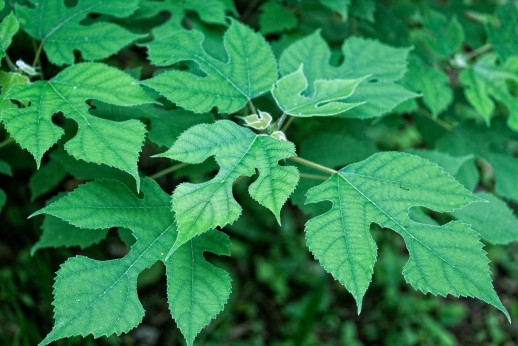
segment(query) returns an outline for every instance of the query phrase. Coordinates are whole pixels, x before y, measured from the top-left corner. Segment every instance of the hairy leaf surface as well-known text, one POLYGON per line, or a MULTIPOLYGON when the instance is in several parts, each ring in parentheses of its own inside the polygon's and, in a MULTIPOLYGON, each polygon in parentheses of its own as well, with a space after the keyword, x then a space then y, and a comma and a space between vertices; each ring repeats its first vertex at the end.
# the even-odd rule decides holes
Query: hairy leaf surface
POLYGON ((39 168, 43 154, 60 139, 65 131, 52 122, 52 116, 59 112, 78 123, 77 135, 65 144, 65 149, 76 158, 89 162, 111 166, 127 172, 133 176, 139 185, 137 166, 140 149, 146 133, 144 124, 136 120, 116 122, 93 116, 89 113, 89 107, 85 100, 95 99, 115 105, 128 106, 153 102, 144 93, 134 79, 119 70, 97 63, 83 63, 69 67, 48 81, 38 81, 32 84, 11 86, 6 97, 19 100, 31 100, 29 107, 5 109, 2 114, 5 126, 13 138, 33 155, 39 168))
POLYGON ((59 65, 75 63, 74 50, 80 51, 84 60, 97 60, 105 58, 117 52, 122 48, 142 36, 131 33, 117 24, 106 22, 97 22, 87 25, 81 23, 91 13, 107 15, 120 18, 128 16, 137 8, 138 0, 79 0, 75 6, 70 7, 66 5, 64 0, 30 0, 31 6, 16 5, 16 12, 22 29, 34 38, 43 42, 43 47, 50 61, 59 65))
POLYGON ((185 30, 174 31, 170 35, 159 37, 146 45, 149 50, 149 59, 156 66, 169 66, 181 61, 193 60, 206 75, 199 76, 187 71, 168 70, 142 83, 160 92, 164 96, 181 107, 198 113, 207 112, 216 106, 221 113, 233 113, 244 107, 248 101, 270 90, 277 77, 276 61, 268 44, 263 37, 246 26, 233 20, 224 37, 224 45, 228 55, 227 61, 221 61, 209 55, 202 46, 205 37, 201 32, 194 30, 189 31, 185 30))
POLYGON ((279 161, 295 155, 295 147, 291 142, 281 141, 266 135, 259 135, 248 129, 226 120, 221 120, 209 125, 196 125, 182 134, 171 148, 161 156, 189 163, 201 163, 211 156, 215 156, 216 161, 220 167, 218 174, 211 180, 200 184, 184 183, 177 186, 172 196, 172 205, 176 215, 179 233, 172 252, 184 243, 197 235, 215 227, 233 223, 241 213, 241 208, 232 195, 232 183, 241 176, 250 176, 259 171, 258 178, 248 187, 251 197, 271 211, 280 223, 280 210, 299 181, 298 171, 295 167, 278 165, 279 161))
POLYGON ((361 83, 353 94, 346 100, 350 103, 366 102, 343 115, 350 117, 368 118, 382 115, 390 111, 400 103, 418 95, 395 83, 402 78, 406 71, 408 48, 394 48, 374 40, 352 37, 345 41, 341 48, 344 59, 343 64, 336 66, 330 66, 331 50, 318 31, 296 42, 285 49, 279 60, 280 71, 283 76, 296 71, 302 63, 304 65, 303 71, 309 83, 308 95, 314 91, 314 81, 321 79, 356 79, 369 75, 370 77, 361 83))
POLYGON ((316 80, 313 87, 314 92, 309 96, 305 96, 301 94, 308 88, 308 82, 304 74, 302 64, 298 70, 281 78, 272 89, 272 94, 281 110, 288 115, 303 117, 320 116, 329 116, 339 114, 360 105, 365 102, 351 103, 339 102, 352 96, 358 85, 366 78, 350 79, 316 80))
POLYGON ((414 222, 408 216, 410 207, 421 206, 444 213, 478 200, 439 167, 418 157, 403 153, 387 152, 376 154, 361 162, 344 167, 323 183, 309 190, 307 204, 328 200, 333 203, 332 209, 326 213, 310 220, 306 225, 307 242, 311 251, 324 267, 352 293, 356 300, 360 311, 364 295, 370 283, 377 252, 376 245, 369 231, 370 224, 375 223, 385 228, 389 228, 402 235, 409 253, 409 259, 403 270, 404 278, 416 289, 434 294, 477 297, 496 307, 509 316, 493 288, 487 258, 477 234, 467 225, 460 222, 450 222, 442 227, 414 222))
POLYGON ((142 186, 144 198, 140 199, 123 184, 113 180, 101 180, 87 183, 34 214, 48 214, 67 222, 76 228, 101 229, 116 227, 123 227, 131 229, 136 240, 129 253, 124 258, 107 261, 98 261, 82 256, 73 257, 66 261, 58 271, 54 288, 55 326, 43 341, 43 346, 64 337, 92 334, 96 337, 127 332, 138 325, 144 316, 144 310, 137 296, 137 276, 144 270, 160 260, 167 266, 168 297, 172 315, 177 322, 188 343, 192 345, 195 335, 220 312, 227 300, 230 292, 230 278, 226 272, 213 266, 204 259, 203 252, 228 255, 228 237, 213 230, 187 243, 166 261, 166 253, 174 242, 177 233, 174 217, 170 210, 169 198, 152 179, 145 179, 142 186))

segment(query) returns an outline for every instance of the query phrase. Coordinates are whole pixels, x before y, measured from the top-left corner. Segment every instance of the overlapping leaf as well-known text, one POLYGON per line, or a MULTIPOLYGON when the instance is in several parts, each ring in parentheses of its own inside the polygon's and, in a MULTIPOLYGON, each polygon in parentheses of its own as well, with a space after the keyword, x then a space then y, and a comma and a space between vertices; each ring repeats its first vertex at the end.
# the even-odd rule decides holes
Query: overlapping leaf
POLYGON ((214 155, 220 169, 216 176, 209 181, 200 184, 184 183, 177 186, 172 196, 172 203, 178 224, 178 237, 174 245, 173 251, 190 239, 212 228, 232 223, 241 215, 241 208, 232 195, 232 184, 239 176, 250 176, 259 171, 258 177, 249 187, 250 194, 256 201, 270 210, 280 223, 280 210, 297 184, 299 177, 296 167, 279 165, 279 161, 295 155, 295 146, 290 142, 278 140, 266 135, 258 135, 249 129, 241 127, 230 121, 220 120, 213 124, 194 126, 182 134, 171 148, 161 156, 189 163, 200 163, 214 155))
POLYGON ((59 65, 75 63, 74 50, 80 51, 84 60, 97 60, 105 58, 117 52, 122 48, 142 36, 131 33, 117 24, 106 22, 97 22, 87 25, 81 23, 90 13, 102 14, 120 18, 128 16, 135 11, 138 5, 138 0, 79 0, 75 6, 67 6, 64 0, 30 0, 31 6, 16 5, 16 14, 23 30, 36 39, 43 42, 43 47, 50 61, 59 65))
POLYGON ((408 48, 394 48, 373 40, 352 37, 345 41, 342 47, 342 52, 344 56, 343 64, 335 67, 330 65, 331 52, 329 47, 318 31, 296 42, 284 50, 279 61, 280 72, 283 76, 296 71, 302 63, 303 70, 309 84, 307 94, 311 94, 314 90, 314 81, 321 79, 355 79, 370 76, 358 86, 355 92, 347 99, 347 103, 366 103, 345 113, 343 116, 365 118, 379 116, 390 111, 401 102, 418 95, 395 83, 402 78, 406 71, 408 48))
POLYGON ((413 155, 391 152, 374 154, 364 161, 347 166, 334 174, 325 182, 309 190, 307 204, 328 200, 333 203, 332 209, 326 213, 310 220, 306 225, 307 242, 311 251, 324 267, 352 293, 356 300, 360 312, 363 297, 370 283, 377 252, 376 245, 369 231, 370 224, 375 223, 385 228, 390 228, 402 236, 409 252, 409 259, 403 271, 405 279, 416 289, 434 294, 477 297, 496 307, 509 316, 493 288, 487 258, 477 234, 466 223, 452 222, 442 226, 437 226, 414 222, 408 216, 410 207, 421 206, 443 212, 464 206, 478 200, 438 166, 413 155))
POLYGON ((188 242, 165 261, 165 255, 175 240, 177 232, 173 214, 170 210, 169 197, 154 181, 147 179, 142 182, 143 200, 136 196, 122 183, 112 180, 101 180, 84 184, 71 193, 34 214, 47 214, 67 222, 76 227, 91 229, 99 229, 115 227, 125 227, 131 229, 136 240, 129 253, 124 258, 107 261, 99 261, 81 256, 74 257, 65 262, 57 273, 54 289, 55 323, 54 328, 40 344, 44 345, 64 337, 92 334, 96 337, 126 332, 138 325, 144 316, 144 310, 137 296, 137 276, 157 261, 163 261, 167 269, 167 290, 171 313, 189 344, 193 343, 196 334, 220 312, 227 300, 230 292, 230 279, 227 273, 207 262, 202 254, 209 251, 219 255, 228 254, 228 237, 222 233, 211 231, 188 242))
POLYGON ((220 113, 233 113, 244 107, 248 101, 270 90, 277 77, 276 61, 268 44, 261 35, 256 33, 246 26, 233 20, 224 37, 224 45, 228 55, 227 61, 223 62, 209 55, 202 46, 204 38, 201 32, 194 30, 189 31, 185 30, 174 31, 170 35, 158 37, 146 45, 149 49, 149 59, 156 66, 169 66, 181 61, 193 60, 206 75, 200 76, 187 71, 169 70, 161 73, 142 83, 151 87, 182 108, 199 113, 210 111, 213 107, 217 107, 220 113))
POLYGON ((16 141, 33 155, 39 167, 43 155, 64 133, 63 129, 52 122, 52 116, 61 111, 64 116, 73 120, 79 125, 76 136, 65 144, 66 150, 75 157, 82 160, 115 167, 131 174, 139 183, 137 164, 140 149, 146 132, 143 124, 136 120, 116 122, 92 116, 88 111, 89 107, 85 101, 89 99, 95 99, 115 105, 128 106, 153 102, 144 93, 134 79, 119 70, 97 63, 83 63, 69 67, 48 81, 38 81, 32 84, 11 86, 7 98, 22 100, 30 100, 31 104, 27 107, 3 110, 2 117, 6 128, 16 141))
POLYGON ((488 125, 495 108, 495 100, 505 105, 508 109, 510 114, 508 120, 508 124, 513 130, 518 131, 518 99, 508 88, 508 81, 518 82, 518 57, 509 58, 504 64, 497 64, 497 56, 493 54, 487 54, 482 57, 471 67, 460 72, 460 81, 466 86, 465 93, 466 97, 471 104, 480 114, 488 125))
POLYGON ((516 178, 518 175, 518 159, 510 154, 506 147, 509 142, 518 138, 500 122, 494 122, 490 129, 483 127, 478 127, 470 123, 466 123, 456 128, 455 132, 450 132, 441 138, 437 143, 437 149, 457 156, 468 155, 473 155, 486 161, 492 166, 495 182, 495 191, 497 195, 513 200, 518 201, 518 184, 516 184, 516 178))
POLYGON ((17 33, 19 28, 19 24, 17 18, 12 11, 9 15, 4 18, 0 24, 0 61, 6 54, 7 50, 11 44, 13 36, 17 33))
MULTIPOLYGON (((6 175, 8 176, 12 176, 12 173, 11 168, 7 162, 3 161, 0 160, 0 174, 6 175)), ((0 191, 0 213, 7 200, 7 197, 5 193, 1 188, 0 191)))
POLYGON ((352 96, 357 87, 365 78, 351 79, 318 80, 314 81, 313 92, 309 97, 302 94, 308 87, 308 82, 303 71, 303 65, 301 65, 298 70, 281 78, 273 88, 271 92, 282 111, 289 115, 301 117, 322 116, 329 116, 339 114, 365 103, 363 102, 351 103, 339 102, 352 96))

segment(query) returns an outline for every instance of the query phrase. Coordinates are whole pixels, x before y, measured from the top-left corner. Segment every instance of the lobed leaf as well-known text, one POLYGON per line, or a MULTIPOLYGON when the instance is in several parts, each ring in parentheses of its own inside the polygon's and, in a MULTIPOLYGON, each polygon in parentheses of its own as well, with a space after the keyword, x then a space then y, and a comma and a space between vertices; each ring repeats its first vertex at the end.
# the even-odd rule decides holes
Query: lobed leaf
POLYGON ((144 310, 137 296, 137 276, 145 269, 150 267, 159 260, 165 263, 167 270, 168 296, 172 315, 189 343, 193 342, 195 335, 221 311, 230 293, 230 278, 226 272, 213 266, 204 259, 203 253, 208 251, 228 255, 228 237, 224 234, 211 231, 187 243, 166 261, 165 256, 177 236, 175 218, 170 211, 169 197, 151 178, 142 181, 143 200, 136 196, 123 184, 114 180, 99 180, 85 184, 34 214, 47 214, 69 223, 75 227, 93 229, 120 227, 131 229, 136 240, 129 253, 121 259, 98 261, 79 255, 66 261, 58 271, 54 288, 55 324, 52 330, 40 344, 44 345, 64 337, 91 334, 96 337, 127 332, 138 325, 144 316, 144 310))
POLYGON ((224 35, 224 46, 228 55, 226 63, 209 55, 203 47, 204 36, 201 32, 194 30, 189 31, 183 30, 174 31, 169 35, 156 38, 146 45, 149 51, 149 60, 156 66, 169 66, 181 61, 194 61, 206 76, 199 76, 189 72, 171 69, 161 73, 142 83, 152 88, 180 107, 198 113, 208 112, 215 106, 221 113, 233 113, 244 107, 248 101, 269 91, 276 80, 277 76, 276 62, 270 47, 263 37, 246 26, 234 20, 224 35))
POLYGON ((89 99, 95 99, 108 103, 123 106, 129 106, 153 102, 144 93, 136 81, 121 71, 98 63, 82 63, 67 68, 48 81, 40 81, 30 84, 12 86, 8 92, 7 98, 21 100, 31 100, 29 107, 4 109, 2 115, 3 121, 7 130, 16 141, 33 155, 39 168, 44 153, 62 137, 64 130, 52 122, 52 116, 59 112, 78 123, 77 135, 65 144, 65 149, 75 158, 99 164, 105 164, 127 172, 133 176, 139 185, 137 163, 140 150, 146 131, 144 125, 136 120, 116 122, 92 116, 85 101, 89 99))
POLYGON ((295 155, 295 146, 290 142, 282 141, 266 135, 258 135, 249 129, 241 127, 230 121, 221 120, 209 125, 202 124, 194 126, 182 134, 171 148, 161 156, 189 163, 200 163, 214 155, 220 169, 216 176, 209 181, 197 184, 183 183, 177 186, 172 196, 172 206, 178 222, 178 237, 171 252, 195 236, 215 227, 233 223, 241 213, 241 208, 232 195, 232 183, 241 176, 250 176, 259 171, 258 178, 248 187, 251 197, 271 211, 280 224, 280 210, 299 181, 298 171, 295 167, 278 165, 279 161, 295 155))
POLYGON ((341 48, 344 59, 343 63, 336 67, 330 65, 331 51, 328 45, 318 30, 316 32, 294 43, 284 50, 279 60, 280 73, 285 76, 297 70, 303 63, 303 71, 309 83, 307 94, 314 93, 314 81, 321 79, 354 79, 371 76, 358 85, 354 93, 346 100, 350 103, 365 103, 346 113, 342 116, 362 118, 376 117, 387 113, 400 103, 418 95, 395 83, 402 78, 406 71, 408 48, 394 48, 374 40, 352 37, 345 41, 341 48))
POLYGON ((84 60, 97 60, 105 58, 117 52, 125 46, 144 36, 131 33, 117 24, 106 22, 97 22, 87 25, 81 24, 90 13, 102 14, 120 18, 126 17, 135 11, 138 5, 139 0, 78 0, 77 5, 69 7, 65 4, 65 0, 30 0, 31 6, 16 4, 16 14, 23 30, 36 39, 42 41, 44 49, 49 60, 56 65, 71 64, 75 63, 74 50, 80 51, 84 60))
POLYGON ((364 295, 370 283, 377 252, 376 245, 369 231, 370 224, 375 223, 384 228, 390 228, 402 236, 409 252, 409 259, 403 270, 404 278, 416 289, 434 294, 476 297, 498 308, 509 318, 509 314, 502 304, 493 288, 487 258, 477 234, 466 223, 452 222, 442 226, 414 222, 409 217, 410 207, 421 206, 440 212, 450 211, 478 200, 439 167, 413 155, 393 152, 377 153, 366 160, 345 167, 331 176, 328 180, 308 191, 306 204, 328 200, 332 202, 331 210, 310 220, 306 225, 307 242, 311 251, 324 267, 351 292, 357 302, 360 311, 364 295))

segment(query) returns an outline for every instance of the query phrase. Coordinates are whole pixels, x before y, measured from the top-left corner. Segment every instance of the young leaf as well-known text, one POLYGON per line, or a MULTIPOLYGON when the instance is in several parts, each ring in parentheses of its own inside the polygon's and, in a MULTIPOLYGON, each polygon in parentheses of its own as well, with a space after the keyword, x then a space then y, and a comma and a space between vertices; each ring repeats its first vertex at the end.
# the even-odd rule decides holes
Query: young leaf
POLYGON ((75 6, 70 7, 66 5, 64 0, 30 0, 32 7, 16 4, 16 14, 23 30, 36 39, 43 42, 43 47, 49 60, 53 63, 59 65, 75 63, 74 50, 80 51, 84 60, 97 60, 105 58, 117 52, 125 46, 143 36, 134 34, 113 23, 105 22, 95 22, 89 25, 85 25, 81 23, 90 13, 103 14, 120 18, 128 16, 137 8, 138 0, 103 0, 97 1, 79 0, 75 6))
POLYGON ((336 67, 330 65, 331 52, 329 46, 318 31, 296 42, 284 50, 279 61, 280 72, 283 76, 296 71, 303 63, 303 71, 309 83, 307 94, 311 94, 314 90, 314 81, 321 79, 356 79, 369 75, 370 77, 362 82, 348 99, 348 103, 366 103, 344 114, 343 116, 365 118, 379 116, 389 112, 400 103, 418 95, 394 83, 402 78, 406 71, 408 48, 394 48, 375 41, 356 37, 352 37, 345 41, 342 47, 342 52, 344 56, 344 62, 336 67))
POLYGON ((131 229, 136 240, 129 253, 124 258, 101 262, 81 256, 74 257, 65 262, 57 273, 54 289, 55 326, 40 344, 44 345, 64 337, 92 334, 96 337, 126 332, 138 325, 144 316, 144 311, 137 295, 137 276, 145 269, 150 267, 158 260, 163 261, 167 269, 168 297, 172 314, 189 344, 193 342, 195 335, 220 312, 227 300, 230 292, 230 279, 227 273, 207 262, 202 253, 209 251, 218 254, 228 254, 228 237, 213 230, 188 242, 166 261, 164 257, 176 238, 176 225, 169 204, 169 198, 151 178, 142 181, 143 199, 138 198, 123 184, 113 180, 98 180, 84 185, 34 214, 44 214, 51 215, 80 228, 99 229, 115 227, 123 227, 131 229))
POLYGON ((220 167, 218 174, 211 180, 201 184, 183 183, 177 186, 172 196, 172 204, 178 224, 178 237, 171 251, 175 251, 180 246, 197 235, 215 227, 233 223, 241 213, 241 208, 232 195, 232 184, 239 176, 250 176, 260 171, 256 181, 249 186, 250 196, 273 213, 280 224, 280 210, 299 181, 298 170, 292 166, 281 166, 277 162, 295 155, 295 146, 290 142, 278 140, 266 135, 258 135, 249 129, 241 127, 230 121, 220 120, 213 124, 194 126, 182 134, 171 148, 161 156, 189 163, 201 163, 211 156, 215 156, 216 161, 220 167))
POLYGON ((482 199, 487 201, 487 203, 474 203, 455 211, 451 214, 458 219, 471 225, 475 231, 479 233, 482 238, 494 244, 508 244, 514 241, 518 241, 518 220, 506 203, 492 194, 485 192, 480 192, 475 194, 482 199))
POLYGON ((508 124, 513 130, 518 131, 518 99, 508 88, 508 81, 518 82, 518 57, 513 57, 509 59, 503 64, 497 64, 497 56, 494 54, 487 54, 481 58, 470 68, 463 70, 460 74, 460 81, 466 86, 465 93, 466 97, 470 103, 481 115, 488 125, 495 107, 493 99, 504 104, 509 110, 508 124))
POLYGON ((425 43, 432 52, 441 56, 446 57, 454 53, 459 50, 464 40, 464 31, 456 17, 449 19, 441 13, 425 7, 425 10, 423 14, 423 26, 427 30, 421 34, 425 43))
POLYGON ((351 79, 318 80, 314 81, 313 92, 308 98, 302 94, 308 87, 308 82, 304 74, 302 64, 298 70, 281 78, 273 88, 271 92, 282 111, 289 115, 302 117, 321 116, 329 116, 339 114, 364 103, 365 102, 353 103, 340 102, 340 101, 349 98, 355 91, 357 87, 365 78, 351 79))
POLYGON ((409 259, 403 271, 404 277, 414 288, 434 294, 477 297, 498 308, 509 318, 509 314, 500 301, 492 285, 486 254, 476 233, 467 225, 460 222, 451 222, 442 226, 417 223, 408 218, 409 208, 420 206, 443 212, 450 211, 478 200, 439 167, 416 156, 393 152, 377 153, 366 160, 345 167, 331 176, 327 181, 309 190, 307 204, 328 200, 333 203, 332 209, 326 213, 310 220, 306 225, 307 242, 311 251, 324 267, 352 293, 357 302, 360 312, 363 297, 370 283, 377 252, 376 245, 369 231, 370 224, 375 223, 385 228, 390 228, 402 236, 409 252, 409 259))
POLYGON ((145 136, 145 127, 140 121, 134 120, 116 122, 92 116, 88 111, 89 106, 84 102, 89 99, 95 99, 115 105, 128 106, 153 102, 144 93, 135 80, 121 71, 98 63, 82 63, 67 68, 48 81, 38 81, 32 84, 11 86, 8 92, 7 98, 32 101, 28 107, 3 110, 2 117, 6 128, 14 139, 34 156, 38 167, 44 154, 65 132, 51 121, 54 113, 63 112, 64 116, 73 120, 78 124, 77 135, 65 144, 65 148, 71 155, 82 160, 115 167, 132 175, 139 185, 137 165, 140 148, 145 136))
POLYGON ((0 61, 6 54, 7 50, 11 44, 13 36, 18 32, 19 26, 18 21, 16 17, 12 11, 8 16, 4 18, 0 25, 0 61))
POLYGON ((194 30, 188 31, 184 30, 176 31, 169 35, 157 38, 146 45, 149 50, 149 59, 156 66, 166 66, 188 60, 194 61, 206 75, 201 77, 189 72, 174 70, 168 70, 142 83, 160 92, 164 96, 181 107, 197 113, 207 112, 216 106, 221 113, 233 113, 245 106, 248 101, 270 90, 277 78, 276 61, 268 44, 260 34, 256 33, 246 26, 234 20, 224 36, 224 45, 228 55, 226 62, 215 59, 206 52, 202 45, 204 38, 201 32, 194 30))

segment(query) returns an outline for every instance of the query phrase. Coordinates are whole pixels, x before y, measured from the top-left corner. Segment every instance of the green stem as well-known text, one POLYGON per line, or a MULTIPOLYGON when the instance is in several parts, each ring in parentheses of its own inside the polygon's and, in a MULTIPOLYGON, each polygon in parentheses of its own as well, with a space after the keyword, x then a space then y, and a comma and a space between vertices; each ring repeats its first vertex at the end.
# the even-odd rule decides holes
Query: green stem
POLYGON ((38 63, 39 65, 41 53, 43 48, 44 41, 41 41, 39 46, 38 47, 36 51, 34 60, 33 61, 32 66, 35 67, 38 63))
POLYGON ((291 160, 307 166, 330 174, 334 174, 338 172, 337 171, 333 169, 326 167, 310 161, 303 159, 299 157, 294 156, 289 158, 291 160))
POLYGON ((291 116, 284 125, 281 129, 282 132, 286 132, 286 131, 289 127, 295 118, 296 117, 291 116))
POLYGON ((300 178, 304 179, 315 180, 321 181, 325 181, 329 178, 328 177, 319 175, 311 174, 301 173, 299 174, 300 178))
POLYGON ((435 117, 428 111, 421 107, 419 107, 417 112, 423 116, 424 116, 437 124, 446 130, 450 132, 454 130, 454 127, 448 123, 439 118, 435 117))
POLYGON ((489 43, 486 44, 466 54, 465 56, 467 60, 470 60, 482 54, 483 54, 492 49, 492 45, 489 43))
POLYGON ((16 72, 17 70, 17 69, 15 65, 6 53, 5 57, 7 64, 11 70, 11 71, 16 72))
POLYGON ((283 113, 279 119, 278 119, 276 128, 279 129, 281 128, 284 122, 288 116, 286 113, 283 113))
POLYGON ((248 103, 249 106, 252 113, 252 114, 256 114, 258 115, 257 111, 251 100, 248 103))
POLYGON ((188 165, 190 165, 186 163, 180 163, 160 171, 150 176, 150 178, 155 179, 156 179, 163 176, 178 170, 188 165))
POLYGON ((0 143, 0 148, 2 148, 11 144, 14 143, 14 139, 11 137, 1 142, 0 143))

